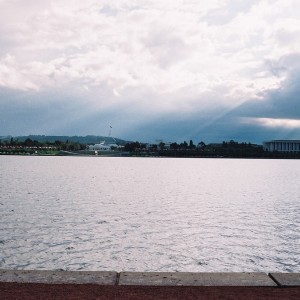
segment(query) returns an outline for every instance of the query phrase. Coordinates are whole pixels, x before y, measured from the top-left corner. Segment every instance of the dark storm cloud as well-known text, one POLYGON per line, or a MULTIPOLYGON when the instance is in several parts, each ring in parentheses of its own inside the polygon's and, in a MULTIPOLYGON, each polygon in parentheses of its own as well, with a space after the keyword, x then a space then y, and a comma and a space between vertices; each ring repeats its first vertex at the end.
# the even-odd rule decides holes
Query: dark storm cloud
POLYGON ((275 73, 282 72, 286 72, 286 78, 279 89, 271 90, 264 93, 263 99, 255 101, 249 101, 240 106, 236 111, 236 113, 242 116, 255 117, 280 118, 293 119, 300 119, 300 97, 299 99, 300 91, 300 54, 293 54, 279 60, 276 64, 272 66, 272 71, 275 73))
MULTIPOLYGON (((219 125, 223 124, 223 128, 227 128, 228 132, 235 133, 231 135, 239 139, 245 138, 246 139, 258 142, 269 139, 300 139, 300 129, 299 125, 300 119, 300 68, 297 66, 299 57, 298 55, 289 56, 290 63, 294 62, 297 67, 293 68, 280 88, 265 93, 263 99, 252 101, 248 101, 232 111, 219 121, 219 125), (271 121, 269 122, 261 122, 261 120, 271 121), (288 126, 284 126, 286 122, 288 126), (294 122, 296 126, 292 126, 294 122)), ((287 64, 284 69, 288 69, 287 64)))

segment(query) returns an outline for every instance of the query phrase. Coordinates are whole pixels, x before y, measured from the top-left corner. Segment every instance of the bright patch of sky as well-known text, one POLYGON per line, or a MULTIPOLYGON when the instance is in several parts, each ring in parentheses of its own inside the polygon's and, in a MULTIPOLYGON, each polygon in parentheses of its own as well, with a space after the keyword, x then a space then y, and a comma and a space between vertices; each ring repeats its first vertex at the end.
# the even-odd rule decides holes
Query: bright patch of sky
POLYGON ((300 110, 295 114, 299 101, 296 95, 299 91, 295 82, 300 70, 300 2, 296 0, 214 0, 210 1, 180 0, 141 0, 87 1, 63 0, 41 1, 33 0, 0 0, 0 108, 0 135, 44 134, 69 135, 106 134, 111 123, 113 127, 113 135, 123 138, 150 141, 160 137, 169 140, 195 139, 211 141, 233 139, 256 141, 269 138, 300 138, 299 124, 300 110), (280 136, 273 129, 282 125, 280 136), (256 135, 258 126, 261 130, 261 136, 256 135))
POLYGON ((253 121, 264 126, 264 127, 279 128, 292 128, 290 129, 300 128, 300 120, 298 119, 294 120, 292 119, 284 119, 264 118, 255 118, 253 119, 249 118, 247 119, 248 118, 244 119, 244 122, 248 123, 252 123, 253 121))

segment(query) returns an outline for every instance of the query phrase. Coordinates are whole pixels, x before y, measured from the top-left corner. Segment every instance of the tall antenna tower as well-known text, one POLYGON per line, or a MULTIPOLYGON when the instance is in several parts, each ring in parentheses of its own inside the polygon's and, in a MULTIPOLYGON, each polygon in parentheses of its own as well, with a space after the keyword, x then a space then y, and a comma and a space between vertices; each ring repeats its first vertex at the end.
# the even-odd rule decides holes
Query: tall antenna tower
POLYGON ((110 139, 111 136, 112 126, 110 124, 109 128, 109 132, 108 136, 110 139))
POLYGON ((109 133, 108 137, 114 141, 116 143, 117 143, 116 139, 113 137, 111 137, 112 130, 112 126, 110 124, 109 129, 109 133))

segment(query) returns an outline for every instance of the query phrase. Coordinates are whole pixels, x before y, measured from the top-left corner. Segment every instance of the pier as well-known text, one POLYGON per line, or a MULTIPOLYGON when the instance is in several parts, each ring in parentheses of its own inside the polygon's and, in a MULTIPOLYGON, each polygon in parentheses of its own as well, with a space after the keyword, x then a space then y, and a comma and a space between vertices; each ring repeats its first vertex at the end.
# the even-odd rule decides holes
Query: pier
POLYGON ((265 273, 261 272, 253 273, 200 273, 178 272, 140 272, 88 271, 56 271, 34 270, 0 270, 0 299, 103 299, 218 299, 300 299, 300 273, 265 273))

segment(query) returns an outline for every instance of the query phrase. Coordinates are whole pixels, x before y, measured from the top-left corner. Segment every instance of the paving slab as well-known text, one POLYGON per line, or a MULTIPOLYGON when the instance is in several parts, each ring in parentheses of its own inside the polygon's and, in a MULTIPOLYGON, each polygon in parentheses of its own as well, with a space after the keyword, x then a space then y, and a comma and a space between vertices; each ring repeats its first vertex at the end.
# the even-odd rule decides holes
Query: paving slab
POLYGON ((101 271, 90 271, 60 271, 38 270, 0 270, 0 282, 32 283, 62 284, 86 284, 109 285, 116 285, 117 272, 101 271))
POLYGON ((178 272, 120 272, 119 285, 149 286, 277 286, 275 282, 265 273, 200 273, 178 272))
POLYGON ((291 287, 296 286, 300 286, 300 273, 270 273, 270 277, 272 278, 281 286, 291 287))

